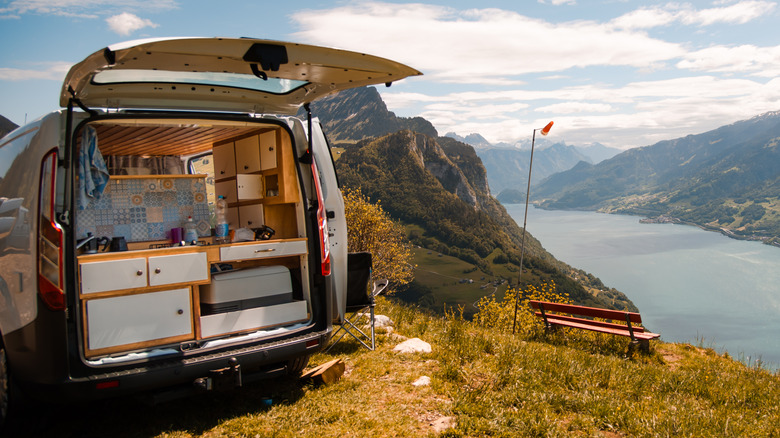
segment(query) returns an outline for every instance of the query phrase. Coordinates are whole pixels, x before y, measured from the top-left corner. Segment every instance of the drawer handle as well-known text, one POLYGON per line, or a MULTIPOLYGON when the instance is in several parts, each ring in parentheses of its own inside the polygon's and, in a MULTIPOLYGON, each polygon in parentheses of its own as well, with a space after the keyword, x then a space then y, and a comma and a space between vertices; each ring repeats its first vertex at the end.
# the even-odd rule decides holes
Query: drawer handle
POLYGON ((177 313, 178 315, 182 315, 184 313, 183 309, 178 309, 177 313))
POLYGON ((161 269, 160 268, 156 268, 155 271, 156 275, 157 274, 161 273, 161 269))
POLYGON ((136 273, 137 276, 141 276, 143 275, 143 271, 142 270, 138 270, 136 273))
POLYGON ((276 250, 275 248, 269 248, 267 249, 263 249, 255 250, 254 253, 272 252, 276 250))

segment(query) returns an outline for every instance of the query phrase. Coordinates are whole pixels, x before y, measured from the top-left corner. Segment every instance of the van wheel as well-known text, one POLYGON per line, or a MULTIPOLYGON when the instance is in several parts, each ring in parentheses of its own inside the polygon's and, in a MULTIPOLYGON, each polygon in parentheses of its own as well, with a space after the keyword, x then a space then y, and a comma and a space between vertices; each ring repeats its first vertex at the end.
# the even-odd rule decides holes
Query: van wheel
POLYGON ((299 376, 308 364, 310 355, 304 355, 296 358, 289 361, 287 365, 287 371, 288 375, 293 376, 299 376))
POLYGON ((7 422, 8 411, 10 404, 10 398, 9 394, 11 385, 6 357, 6 353, 4 347, 0 344, 0 427, 7 422))

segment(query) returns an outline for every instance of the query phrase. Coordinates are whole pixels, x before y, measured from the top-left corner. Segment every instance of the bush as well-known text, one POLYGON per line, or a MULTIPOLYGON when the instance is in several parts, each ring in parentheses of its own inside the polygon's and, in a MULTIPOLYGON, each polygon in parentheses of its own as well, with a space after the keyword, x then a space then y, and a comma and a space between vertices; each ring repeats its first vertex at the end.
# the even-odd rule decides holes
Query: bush
POLYGON ((368 201, 358 189, 347 189, 343 191, 348 235, 348 252, 372 252, 373 270, 372 276, 376 279, 388 279, 391 285, 386 293, 390 294, 399 286, 405 285, 412 281, 414 267, 411 263, 412 258, 411 245, 406 239, 405 231, 403 227, 395 223, 381 207, 380 203, 373 204, 368 201))

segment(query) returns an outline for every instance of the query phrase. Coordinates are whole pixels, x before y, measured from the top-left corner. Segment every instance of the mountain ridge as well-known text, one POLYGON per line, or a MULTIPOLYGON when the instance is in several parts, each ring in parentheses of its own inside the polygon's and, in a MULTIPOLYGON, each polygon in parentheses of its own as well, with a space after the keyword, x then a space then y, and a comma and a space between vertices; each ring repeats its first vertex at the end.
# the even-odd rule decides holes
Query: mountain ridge
POLYGON ((605 212, 643 215, 661 220, 694 224, 706 229, 716 230, 733 237, 776 243, 780 236, 780 163, 780 111, 766 113, 703 133, 660 142, 650 146, 631 149, 596 165, 578 165, 569 170, 551 176, 537 186, 532 194, 535 201, 544 208, 593 210, 605 212))

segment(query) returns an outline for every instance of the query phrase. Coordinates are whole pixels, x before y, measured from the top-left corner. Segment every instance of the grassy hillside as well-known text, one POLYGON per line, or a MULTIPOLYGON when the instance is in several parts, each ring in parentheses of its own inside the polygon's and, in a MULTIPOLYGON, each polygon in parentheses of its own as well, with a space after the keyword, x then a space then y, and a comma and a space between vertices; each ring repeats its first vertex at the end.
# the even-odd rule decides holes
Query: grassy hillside
POLYGON ((8 436, 239 437, 347 437, 510 436, 514 437, 623 436, 702 436, 768 437, 780 435, 780 377, 756 366, 747 366, 701 346, 652 342, 650 353, 629 352, 627 339, 573 332, 558 336, 546 336, 540 325, 524 326, 518 335, 477 326, 454 315, 436 317, 383 299, 376 310, 396 322, 392 332, 380 330, 377 351, 370 352, 351 341, 343 341, 327 354, 313 356, 312 365, 338 358, 345 360, 347 370, 338 383, 323 387, 291 378, 249 385, 238 391, 189 398, 151 408, 126 400, 34 410, 8 436), (398 354, 392 350, 403 338, 419 337, 432 345, 432 354, 398 354), (412 386, 421 375, 431 377, 430 385, 412 386), (438 435, 432 424, 452 425, 438 435))

